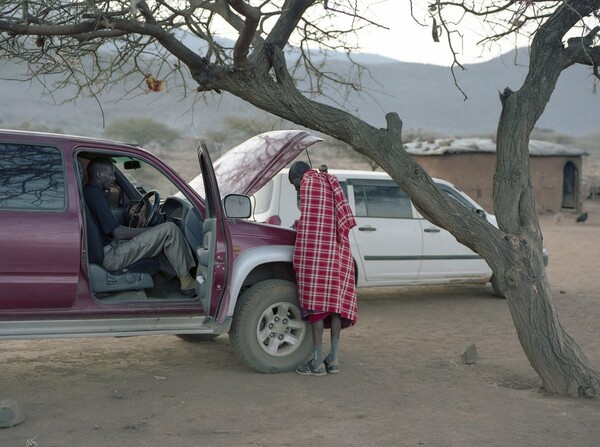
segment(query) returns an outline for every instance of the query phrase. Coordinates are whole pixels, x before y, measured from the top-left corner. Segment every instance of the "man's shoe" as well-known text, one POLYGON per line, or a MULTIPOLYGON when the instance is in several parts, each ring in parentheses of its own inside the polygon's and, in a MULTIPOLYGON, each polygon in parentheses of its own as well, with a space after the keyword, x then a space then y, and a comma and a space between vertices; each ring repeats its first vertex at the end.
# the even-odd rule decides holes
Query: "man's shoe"
POLYGON ((181 295, 186 298, 193 298, 197 297, 197 294, 195 288, 190 288, 192 289, 181 289, 181 295))
POLYGON ((329 357, 326 357, 324 361, 325 369, 326 367, 326 372, 331 374, 335 374, 339 373, 339 363, 337 360, 331 361, 330 362, 329 357))
POLYGON ((327 371, 323 362, 315 368, 312 364, 312 360, 306 364, 297 368, 295 372, 302 375, 307 375, 322 376, 326 375, 327 371))

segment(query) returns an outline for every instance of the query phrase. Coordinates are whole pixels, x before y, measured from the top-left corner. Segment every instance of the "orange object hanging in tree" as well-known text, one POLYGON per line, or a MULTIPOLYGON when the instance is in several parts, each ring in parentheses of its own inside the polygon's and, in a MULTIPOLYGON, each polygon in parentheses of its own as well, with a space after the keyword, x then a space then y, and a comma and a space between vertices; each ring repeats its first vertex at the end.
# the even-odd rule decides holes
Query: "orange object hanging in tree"
POLYGON ((148 88, 148 91, 159 92, 163 91, 165 86, 165 84, 163 80, 159 80, 155 78, 152 74, 148 74, 145 76, 145 80, 148 88))

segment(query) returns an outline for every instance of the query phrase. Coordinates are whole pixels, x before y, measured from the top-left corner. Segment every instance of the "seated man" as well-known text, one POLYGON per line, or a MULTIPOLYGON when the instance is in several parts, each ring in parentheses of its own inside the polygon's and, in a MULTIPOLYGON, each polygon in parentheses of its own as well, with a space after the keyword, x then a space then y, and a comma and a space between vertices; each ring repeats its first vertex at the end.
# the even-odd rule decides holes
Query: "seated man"
POLYGON ((157 256, 163 254, 175 271, 181 283, 181 292, 184 297, 191 298, 195 296, 195 279, 190 275, 190 271, 195 265, 193 255, 180 229, 173 223, 164 223, 154 227, 142 228, 132 228, 121 225, 111 212, 106 192, 110 190, 115 180, 115 167, 110 160, 103 158, 95 158, 88 164, 88 183, 84 190, 85 201, 100 231, 104 250, 103 268, 110 271, 122 269, 141 259, 157 256))

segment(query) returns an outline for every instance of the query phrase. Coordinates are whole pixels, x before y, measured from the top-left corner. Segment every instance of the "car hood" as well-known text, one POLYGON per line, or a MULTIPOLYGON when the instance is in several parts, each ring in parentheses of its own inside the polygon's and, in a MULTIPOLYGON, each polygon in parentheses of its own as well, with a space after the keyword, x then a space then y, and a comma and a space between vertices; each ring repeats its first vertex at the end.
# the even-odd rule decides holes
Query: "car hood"
MULTIPOLYGON (((302 130, 282 130, 264 133, 251 138, 230 150, 213 163, 221 197, 234 193, 251 196, 270 180, 290 162, 296 158, 301 152, 322 139, 302 130)), ((204 188, 201 174, 189 182, 191 187, 204 197, 204 188)))

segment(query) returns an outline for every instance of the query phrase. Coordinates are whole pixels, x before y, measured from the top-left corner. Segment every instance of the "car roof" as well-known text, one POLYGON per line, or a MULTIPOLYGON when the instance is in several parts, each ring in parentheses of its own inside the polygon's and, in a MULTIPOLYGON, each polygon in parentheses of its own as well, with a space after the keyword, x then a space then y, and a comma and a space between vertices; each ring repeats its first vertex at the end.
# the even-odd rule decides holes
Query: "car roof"
MULTIPOLYGON (((392 180, 391 176, 387 172, 381 171, 353 170, 343 169, 328 169, 328 173, 338 178, 338 180, 343 181, 354 178, 378 180, 392 180)), ((455 186, 445 180, 437 178, 431 178, 437 183, 441 183, 450 186, 455 186)), ((281 171, 279 175, 287 176, 290 168, 286 168, 281 171)))
POLYGON ((99 144, 116 146, 134 148, 139 148, 139 146, 102 138, 75 135, 54 133, 5 129, 0 129, 0 134, 5 140, 10 139, 16 142, 39 142, 50 143, 62 141, 62 142, 67 141, 77 143, 99 144))

